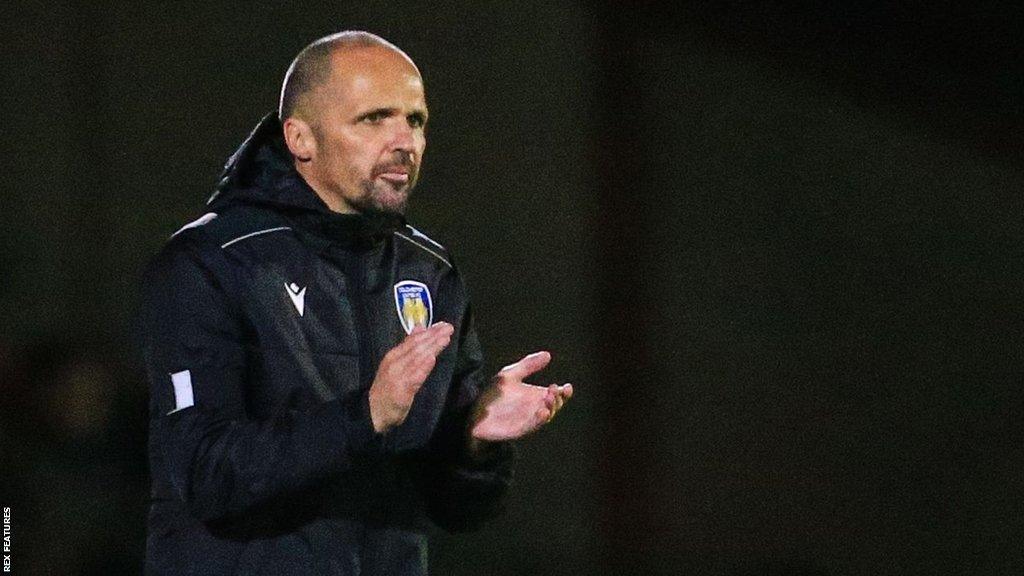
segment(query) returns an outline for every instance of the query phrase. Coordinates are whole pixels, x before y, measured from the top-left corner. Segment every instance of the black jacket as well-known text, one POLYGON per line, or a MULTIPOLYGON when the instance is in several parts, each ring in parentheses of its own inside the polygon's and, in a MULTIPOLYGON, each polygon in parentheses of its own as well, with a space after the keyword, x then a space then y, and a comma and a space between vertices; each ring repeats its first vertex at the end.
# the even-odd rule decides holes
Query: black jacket
POLYGON ((275 115, 266 116, 230 160, 206 215, 176 233, 149 266, 144 277, 140 333, 151 392, 149 449, 152 483, 146 558, 147 574, 425 574, 427 520, 451 531, 471 528, 500 512, 512 475, 513 446, 498 443, 483 462, 469 462, 464 452, 467 414, 486 378, 464 286, 448 251, 396 217, 333 214, 292 167, 275 115), (382 356, 405 336, 401 311, 453 324, 457 332, 417 396, 405 422, 383 436, 372 430, 367 394, 382 356), (400 308, 399 286, 412 286, 415 307, 400 308))

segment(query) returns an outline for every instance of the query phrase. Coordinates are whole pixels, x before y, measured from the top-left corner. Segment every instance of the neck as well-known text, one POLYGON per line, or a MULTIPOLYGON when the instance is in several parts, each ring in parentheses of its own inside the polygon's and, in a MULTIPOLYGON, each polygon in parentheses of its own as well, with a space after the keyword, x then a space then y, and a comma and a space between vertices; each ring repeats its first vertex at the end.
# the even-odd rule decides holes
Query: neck
POLYGON ((308 185, 327 206, 333 212, 345 214, 353 214, 358 212, 339 195, 331 192, 318 180, 309 168, 308 163, 296 160, 294 164, 295 169, 308 185))

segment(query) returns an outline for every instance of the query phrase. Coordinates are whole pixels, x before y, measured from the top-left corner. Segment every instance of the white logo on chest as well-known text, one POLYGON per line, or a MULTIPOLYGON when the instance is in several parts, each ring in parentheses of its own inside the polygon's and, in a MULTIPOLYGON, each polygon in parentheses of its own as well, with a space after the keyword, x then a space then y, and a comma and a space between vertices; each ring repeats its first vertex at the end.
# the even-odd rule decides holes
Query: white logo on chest
POLYGON ((294 283, 286 283, 285 286, 289 296, 300 316, 304 315, 304 296, 306 291, 306 287, 301 288, 294 283))

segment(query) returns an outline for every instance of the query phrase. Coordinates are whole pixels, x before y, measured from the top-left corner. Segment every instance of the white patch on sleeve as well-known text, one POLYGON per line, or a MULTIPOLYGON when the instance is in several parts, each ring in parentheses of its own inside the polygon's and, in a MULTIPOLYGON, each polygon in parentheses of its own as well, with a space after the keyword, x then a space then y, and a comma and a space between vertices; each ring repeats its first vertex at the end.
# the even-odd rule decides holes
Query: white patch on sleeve
POLYGON ((184 409, 194 405, 193 390, 191 375, 189 370, 170 374, 174 390, 175 402, 175 408, 172 412, 184 409))

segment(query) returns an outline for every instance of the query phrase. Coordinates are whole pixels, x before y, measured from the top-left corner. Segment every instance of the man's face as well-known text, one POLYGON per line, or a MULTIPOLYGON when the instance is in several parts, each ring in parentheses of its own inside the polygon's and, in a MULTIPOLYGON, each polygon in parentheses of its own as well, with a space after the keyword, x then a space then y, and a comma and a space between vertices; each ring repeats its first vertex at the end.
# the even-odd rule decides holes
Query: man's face
POLYGON ((311 100, 314 117, 310 119, 317 145, 317 151, 310 160, 305 175, 314 189, 334 200, 332 208, 340 211, 404 213, 409 195, 416 183, 426 143, 425 134, 427 111, 422 80, 416 68, 402 55, 383 47, 343 49, 332 56, 332 74, 327 83, 315 91, 311 100))

